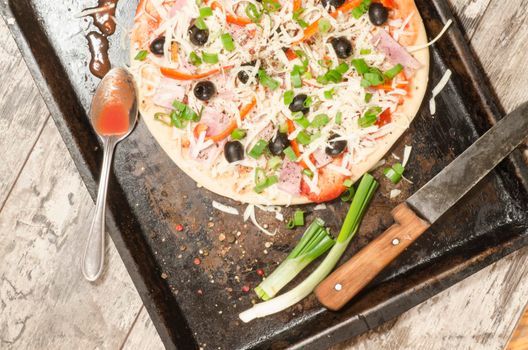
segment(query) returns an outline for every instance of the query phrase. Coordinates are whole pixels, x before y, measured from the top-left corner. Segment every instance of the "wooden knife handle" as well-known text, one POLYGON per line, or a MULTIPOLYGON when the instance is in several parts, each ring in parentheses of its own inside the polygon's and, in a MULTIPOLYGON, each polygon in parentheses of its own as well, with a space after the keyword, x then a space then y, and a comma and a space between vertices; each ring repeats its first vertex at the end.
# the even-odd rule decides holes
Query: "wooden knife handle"
POLYGON ((402 203, 393 209, 391 213, 396 222, 383 233, 330 275, 316 288, 315 293, 319 301, 327 308, 333 310, 338 310, 342 307, 359 292, 425 231, 429 228, 430 224, 418 217, 406 204, 402 203))

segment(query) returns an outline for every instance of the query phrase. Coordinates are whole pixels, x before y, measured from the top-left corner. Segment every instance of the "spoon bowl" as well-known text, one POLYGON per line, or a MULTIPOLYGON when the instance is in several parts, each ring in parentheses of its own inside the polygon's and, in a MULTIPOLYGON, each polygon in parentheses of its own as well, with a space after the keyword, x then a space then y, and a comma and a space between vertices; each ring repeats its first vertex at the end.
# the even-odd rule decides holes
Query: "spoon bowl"
POLYGON ((90 121, 96 133, 102 141, 104 153, 94 216, 90 229, 87 242, 82 261, 82 272, 87 281, 94 281, 98 279, 103 271, 104 263, 105 237, 105 219, 107 188, 114 150, 117 143, 126 138, 133 130, 138 118, 138 98, 137 89, 132 75, 125 68, 114 68, 103 78, 98 87, 93 98, 90 111, 90 121))

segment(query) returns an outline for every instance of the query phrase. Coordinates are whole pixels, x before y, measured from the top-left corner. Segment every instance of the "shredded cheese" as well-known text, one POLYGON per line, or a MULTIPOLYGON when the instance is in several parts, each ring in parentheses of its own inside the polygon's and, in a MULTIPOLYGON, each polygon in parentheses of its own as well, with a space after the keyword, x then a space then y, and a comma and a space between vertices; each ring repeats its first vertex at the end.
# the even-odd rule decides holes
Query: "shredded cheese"
POLYGON ((450 18, 444 26, 441 32, 431 41, 426 44, 418 46, 408 47, 408 51, 412 53, 419 51, 428 47, 432 45, 440 39, 449 28, 453 22, 450 18))
POLYGON ((448 69, 444 74, 443 76, 435 88, 433 88, 432 93, 432 97, 429 102, 430 106, 430 113, 433 115, 437 114, 436 113, 436 104, 435 99, 445 87, 449 81, 450 78, 452 74, 451 70, 448 69))
POLYGON ((220 211, 224 212, 228 214, 235 215, 239 215, 239 213, 237 209, 233 207, 225 205, 216 201, 212 201, 212 206, 216 209, 220 211))

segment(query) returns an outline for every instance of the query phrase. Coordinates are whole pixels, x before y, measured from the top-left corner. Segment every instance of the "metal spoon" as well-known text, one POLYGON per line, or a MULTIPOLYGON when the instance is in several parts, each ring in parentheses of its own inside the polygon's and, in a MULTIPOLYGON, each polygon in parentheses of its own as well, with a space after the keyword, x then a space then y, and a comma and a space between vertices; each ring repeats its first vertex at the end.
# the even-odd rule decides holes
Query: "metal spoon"
POLYGON ((105 243, 105 215, 107 187, 112 160, 113 155, 116 144, 127 137, 133 129, 136 123, 138 115, 137 92, 133 78, 129 72, 122 68, 114 68, 108 73, 100 83, 93 98, 90 113, 90 119, 95 131, 101 139, 103 144, 104 155, 96 204, 96 208, 82 262, 82 272, 85 278, 90 281, 96 281, 103 271, 105 243), (111 103, 117 103, 122 104, 129 112, 129 124, 128 129, 125 133, 118 135, 107 135, 101 134, 96 126, 99 117, 104 107, 111 103))

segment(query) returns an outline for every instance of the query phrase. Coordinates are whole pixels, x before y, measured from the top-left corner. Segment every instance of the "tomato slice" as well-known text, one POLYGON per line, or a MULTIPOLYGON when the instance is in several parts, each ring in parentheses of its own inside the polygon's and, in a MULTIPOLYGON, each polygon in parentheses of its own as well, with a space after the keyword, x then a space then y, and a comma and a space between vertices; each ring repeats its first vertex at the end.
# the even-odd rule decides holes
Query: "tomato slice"
POLYGON ((347 189, 343 184, 348 177, 324 167, 324 168, 319 169, 318 173, 319 175, 318 185, 321 190, 319 194, 313 193, 307 183, 303 180, 301 183, 301 193, 307 197, 307 198, 316 203, 320 203, 332 200, 337 198, 347 189))

